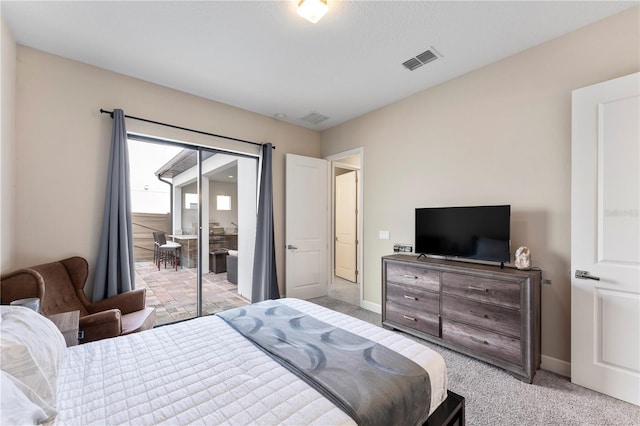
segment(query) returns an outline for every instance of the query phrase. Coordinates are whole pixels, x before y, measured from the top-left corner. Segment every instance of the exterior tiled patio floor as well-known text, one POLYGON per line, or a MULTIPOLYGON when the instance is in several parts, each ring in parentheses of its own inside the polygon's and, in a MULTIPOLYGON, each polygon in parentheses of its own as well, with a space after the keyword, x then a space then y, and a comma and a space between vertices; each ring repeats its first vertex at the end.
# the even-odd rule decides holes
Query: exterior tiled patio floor
MULTIPOLYGON (((155 325, 159 325, 195 317, 196 313, 196 269, 180 268, 176 270, 162 266, 159 271, 154 262, 137 262, 135 273, 135 289, 146 288, 146 306, 156 308, 156 320, 155 325)), ((202 310, 203 316, 237 307, 248 305, 250 302, 237 294, 237 285, 228 282, 226 273, 215 274, 211 273, 204 273, 202 279, 202 310)))

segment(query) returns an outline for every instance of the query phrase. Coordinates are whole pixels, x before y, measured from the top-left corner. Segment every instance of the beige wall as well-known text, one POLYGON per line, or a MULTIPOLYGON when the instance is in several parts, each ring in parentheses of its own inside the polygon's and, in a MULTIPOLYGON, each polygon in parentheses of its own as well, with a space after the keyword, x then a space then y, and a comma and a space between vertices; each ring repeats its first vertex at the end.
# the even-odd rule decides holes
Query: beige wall
POLYGON ((9 270, 14 262, 15 237, 14 228, 14 212, 13 208, 15 193, 14 189, 15 181, 15 107, 16 61, 16 44, 2 17, 0 15, 0 40, 1 44, 0 51, 1 76, 0 89, 1 108, 0 113, 0 178, 1 182, 0 187, 0 230, 0 271, 9 270))
MULTIPOLYGON (((21 267, 77 254, 88 257, 91 266, 95 265, 102 215, 112 121, 108 115, 98 113, 100 109, 122 108, 127 114, 253 141, 271 141, 276 147, 273 157, 274 207, 276 250, 280 288, 284 287, 284 157, 287 152, 318 158, 321 149, 319 133, 270 118, 45 53, 18 45, 17 54, 17 72, 16 159, 16 178, 15 231, 18 236, 15 246, 15 259, 10 268, 21 267)), ((127 119, 127 130, 208 145, 257 152, 251 145, 228 142, 153 125, 143 125, 139 122, 127 119)))
MULTIPOLYGON (((640 48, 639 7, 625 12, 405 99, 322 133, 323 155, 327 156, 356 147, 364 146, 364 300, 379 304, 381 300, 380 257, 391 253, 393 243, 413 241, 414 211, 415 207, 496 204, 512 204, 512 252, 522 244, 530 247, 535 265, 543 269, 543 276, 552 280, 552 285, 542 288, 542 353, 548 357, 568 361, 570 357, 570 193, 571 90, 635 72, 640 69, 640 48), (378 240, 378 230, 390 230, 390 241, 378 240)), ((414 72, 429 72, 427 67, 414 72)))

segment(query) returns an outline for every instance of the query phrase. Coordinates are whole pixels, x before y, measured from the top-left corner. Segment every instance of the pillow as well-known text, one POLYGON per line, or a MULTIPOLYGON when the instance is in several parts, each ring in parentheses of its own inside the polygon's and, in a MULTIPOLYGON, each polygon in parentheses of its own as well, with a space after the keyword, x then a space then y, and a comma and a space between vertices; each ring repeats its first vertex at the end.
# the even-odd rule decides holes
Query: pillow
POLYGON ((45 403, 55 408, 57 372, 66 352, 66 344, 63 336, 54 324, 45 317, 25 307, 1 305, 0 310, 0 365, 1 369, 34 393, 45 403))
POLYGON ((0 371, 0 424, 5 425, 26 425, 41 424, 53 419, 57 412, 54 408, 45 402, 34 392, 14 377, 4 371, 0 371))

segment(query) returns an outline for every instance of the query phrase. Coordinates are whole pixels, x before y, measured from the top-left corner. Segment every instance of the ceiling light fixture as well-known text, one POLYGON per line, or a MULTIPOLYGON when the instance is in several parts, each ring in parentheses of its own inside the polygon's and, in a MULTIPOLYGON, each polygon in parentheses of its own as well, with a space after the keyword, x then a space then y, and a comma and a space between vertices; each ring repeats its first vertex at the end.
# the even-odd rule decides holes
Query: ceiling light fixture
POLYGON ((327 0, 300 0, 298 7, 297 13, 304 18, 313 23, 317 23, 326 13, 328 9, 327 0))

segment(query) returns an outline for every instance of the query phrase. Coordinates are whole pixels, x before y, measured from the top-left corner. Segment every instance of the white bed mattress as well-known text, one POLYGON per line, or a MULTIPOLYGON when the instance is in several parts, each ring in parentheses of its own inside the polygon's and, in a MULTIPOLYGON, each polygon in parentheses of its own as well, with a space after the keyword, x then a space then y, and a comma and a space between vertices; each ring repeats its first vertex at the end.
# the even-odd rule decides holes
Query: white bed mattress
MULTIPOLYGON (((353 420, 312 388, 269 357, 216 316, 208 316, 143 332, 69 348, 58 374, 57 397, 58 414, 56 424, 98 425, 127 424, 243 424, 269 425, 274 424, 304 425, 309 424, 335 425, 353 424, 353 420)), ((431 413, 446 397, 447 377, 443 358, 427 347, 398 334, 311 303, 295 299, 281 299, 281 302, 330 324, 343 328, 386 346, 415 361, 429 373, 432 390, 431 413)))

